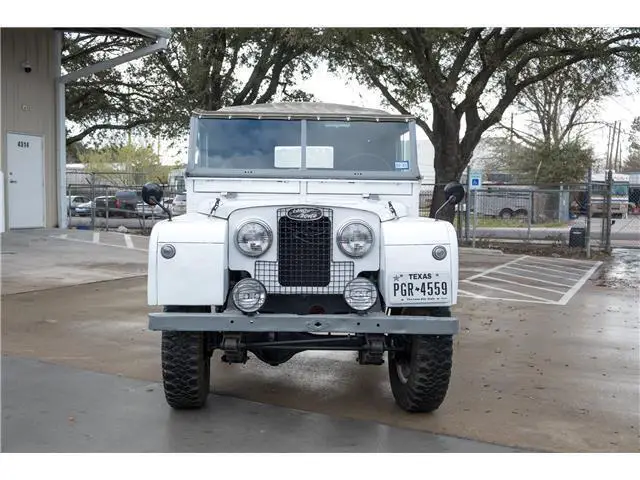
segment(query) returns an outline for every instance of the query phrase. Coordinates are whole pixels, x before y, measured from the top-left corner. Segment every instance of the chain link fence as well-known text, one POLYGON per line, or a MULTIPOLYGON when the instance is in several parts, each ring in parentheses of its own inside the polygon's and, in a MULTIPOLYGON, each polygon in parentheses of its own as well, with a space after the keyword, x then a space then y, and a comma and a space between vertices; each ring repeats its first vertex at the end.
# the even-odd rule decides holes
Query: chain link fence
MULTIPOLYGON (((612 247, 640 247, 640 195, 638 191, 609 179, 603 182, 538 186, 528 185, 488 185, 475 189, 468 189, 466 198, 457 208, 453 223, 457 230, 460 243, 474 247, 498 244, 520 246, 546 246, 583 252, 588 256, 599 251, 610 252, 612 247)), ((420 197, 420 215, 429 216, 432 196, 436 185, 422 185, 420 197)))
MULTIPOLYGON (((168 216, 164 209, 159 206, 152 207, 144 203, 141 196, 142 186, 148 181, 158 181, 142 173, 115 173, 90 172, 81 174, 67 173, 67 200, 66 204, 69 227, 79 229, 132 231, 147 234, 155 222, 168 216)), ((164 193, 162 205, 173 215, 186 214, 186 196, 183 188, 179 189, 166 184, 162 185, 164 193)))
MULTIPOLYGON (((548 245, 585 251, 610 251, 613 246, 640 247, 640 190, 620 187, 611 181, 564 185, 533 186, 529 185, 487 185, 477 189, 467 189, 466 199, 456 206, 453 222, 461 244, 476 247, 492 244, 548 245)), ((80 174, 67 173, 67 210, 70 227, 83 229, 133 231, 146 234, 156 221, 167 218, 166 212, 158 206, 152 207, 143 203, 141 196, 142 185, 146 182, 159 180, 142 173, 110 173, 93 172, 80 174)), ((174 215, 186 214, 186 196, 183 183, 170 184, 161 184, 164 191, 164 207, 174 215)), ((419 215, 430 217, 435 184, 421 185, 419 204, 419 215)))

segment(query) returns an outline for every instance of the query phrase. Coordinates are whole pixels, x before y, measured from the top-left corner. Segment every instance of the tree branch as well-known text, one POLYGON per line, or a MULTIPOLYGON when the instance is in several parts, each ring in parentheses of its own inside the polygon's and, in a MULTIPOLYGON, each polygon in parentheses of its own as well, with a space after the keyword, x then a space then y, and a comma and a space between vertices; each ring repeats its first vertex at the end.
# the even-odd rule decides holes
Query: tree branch
POLYGON ((263 46, 261 53, 255 65, 249 78, 240 92, 235 97, 232 104, 237 105, 252 103, 257 96, 261 82, 269 68, 273 65, 273 61, 271 57, 273 50, 280 37, 279 31, 275 29, 267 43, 267 45, 263 46), (249 95, 253 99, 247 98, 249 95))
POLYGON ((447 89, 452 93, 454 91, 458 81, 461 70, 481 35, 483 28, 474 28, 469 30, 469 32, 464 44, 456 56, 446 81, 447 89))
POLYGON ((83 139, 87 136, 99 130, 130 130, 136 127, 152 123, 152 120, 148 119, 142 119, 122 125, 108 124, 97 124, 87 128, 78 134, 66 138, 66 145, 68 146, 83 139))

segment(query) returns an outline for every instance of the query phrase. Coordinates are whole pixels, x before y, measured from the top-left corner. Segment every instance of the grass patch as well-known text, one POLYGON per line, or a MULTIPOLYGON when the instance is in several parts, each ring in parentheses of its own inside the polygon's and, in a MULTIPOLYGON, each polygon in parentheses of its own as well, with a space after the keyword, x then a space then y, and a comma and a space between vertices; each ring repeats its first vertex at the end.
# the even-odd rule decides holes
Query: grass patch
MULTIPOLYGON (((487 217, 477 218, 477 227, 498 228, 527 228, 527 219, 504 219, 487 217)), ((554 221, 552 222, 538 223, 530 225, 533 228, 545 228, 564 227, 569 225, 565 222, 554 221)), ((470 222, 474 222, 472 218, 470 222)))

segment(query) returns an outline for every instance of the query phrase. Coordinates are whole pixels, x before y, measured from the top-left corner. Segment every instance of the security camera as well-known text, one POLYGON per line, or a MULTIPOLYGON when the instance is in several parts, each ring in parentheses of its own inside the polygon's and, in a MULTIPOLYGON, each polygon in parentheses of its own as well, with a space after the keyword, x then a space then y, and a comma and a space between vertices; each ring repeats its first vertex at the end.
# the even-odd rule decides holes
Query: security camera
POLYGON ((26 73, 30 73, 32 71, 32 67, 29 61, 26 61, 22 63, 22 67, 26 73))

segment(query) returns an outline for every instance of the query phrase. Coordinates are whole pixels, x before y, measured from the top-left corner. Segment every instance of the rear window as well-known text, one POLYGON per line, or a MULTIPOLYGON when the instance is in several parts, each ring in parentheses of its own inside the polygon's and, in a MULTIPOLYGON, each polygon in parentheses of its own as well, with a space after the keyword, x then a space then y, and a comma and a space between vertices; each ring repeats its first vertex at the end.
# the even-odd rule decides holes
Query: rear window
POLYGON ((121 192, 117 192, 116 195, 117 198, 124 198, 135 199, 140 197, 137 192, 131 191, 123 191, 121 192))

